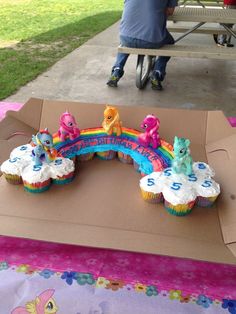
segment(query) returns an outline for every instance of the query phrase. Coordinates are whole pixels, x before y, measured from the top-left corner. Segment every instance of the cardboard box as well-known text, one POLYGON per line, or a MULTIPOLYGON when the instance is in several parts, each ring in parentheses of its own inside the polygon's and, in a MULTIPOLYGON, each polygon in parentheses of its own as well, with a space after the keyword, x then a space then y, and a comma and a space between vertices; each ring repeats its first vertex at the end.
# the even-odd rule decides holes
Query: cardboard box
MULTIPOLYGON (((39 195, 30 194, 24 191, 22 186, 9 185, 1 175, 0 180, 0 234, 4 235, 88 246, 117 249, 175 256, 202 260, 236 264, 236 187, 234 182, 236 175, 236 130, 231 127, 221 111, 205 111, 162 109, 161 108, 117 106, 124 126, 138 129, 141 122, 146 114, 152 113, 158 116, 161 122, 160 131, 161 137, 172 143, 175 135, 191 139, 191 150, 194 161, 207 161, 216 171, 216 181, 221 184, 222 192, 214 208, 194 208, 191 214, 185 217, 175 217, 166 212, 163 205, 156 205, 147 203, 142 199, 139 189, 139 182, 140 176, 131 165, 123 164, 117 160, 105 161, 95 159, 88 162, 81 163, 75 180, 67 186, 54 186, 48 191, 39 195)), ((8 158, 11 151, 14 147, 27 143, 31 137, 38 129, 48 127, 51 133, 57 132, 59 117, 62 112, 68 110, 75 116, 80 128, 96 127, 101 125, 105 105, 70 102, 49 101, 37 99, 30 99, 19 112, 9 112, 4 120, 0 124, 0 163, 8 158)))

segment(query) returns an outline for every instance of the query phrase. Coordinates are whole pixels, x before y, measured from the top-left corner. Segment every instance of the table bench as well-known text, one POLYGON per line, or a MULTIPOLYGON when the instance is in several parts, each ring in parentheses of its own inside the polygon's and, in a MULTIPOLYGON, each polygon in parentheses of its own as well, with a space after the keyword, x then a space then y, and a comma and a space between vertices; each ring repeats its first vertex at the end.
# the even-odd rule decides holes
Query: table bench
MULTIPOLYGON (((118 52, 138 55, 136 70, 136 86, 140 89, 144 88, 149 78, 149 76, 154 64, 154 56, 167 56, 174 57, 195 58, 219 59, 232 60, 236 60, 236 48, 219 48, 214 45, 204 45, 200 46, 194 45, 181 45, 177 44, 175 45, 166 45, 158 49, 151 49, 133 48, 118 46, 118 52)), ((236 38, 235 32, 226 25, 230 23, 235 23, 236 19, 236 10, 213 9, 181 7, 177 7, 173 16, 169 16, 169 20, 175 21, 194 22, 199 22, 196 25, 184 30, 184 34, 177 38, 175 42, 179 41, 191 33, 199 31, 201 26, 207 23, 220 23, 224 27, 224 31, 236 38)), ((204 33, 210 33, 209 29, 204 33)))
MULTIPOLYGON (((223 28, 217 27, 201 27, 194 30, 194 33, 203 34, 212 34, 210 35, 217 34, 225 34, 229 33, 223 28)), ((169 31, 169 32, 174 33, 185 33, 190 29, 185 26, 180 25, 176 24, 169 24, 167 27, 169 31)))

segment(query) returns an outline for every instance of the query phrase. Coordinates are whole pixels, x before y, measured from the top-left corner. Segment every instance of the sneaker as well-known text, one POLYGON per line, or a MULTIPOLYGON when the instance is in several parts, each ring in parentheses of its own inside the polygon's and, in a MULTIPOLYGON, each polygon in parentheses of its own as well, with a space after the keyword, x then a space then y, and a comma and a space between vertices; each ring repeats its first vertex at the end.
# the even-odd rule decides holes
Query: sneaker
POLYGON ((154 71, 150 79, 151 83, 151 86, 153 90, 159 90, 159 91, 163 90, 162 84, 161 83, 163 80, 163 78, 160 72, 158 71, 154 71))
POLYGON ((112 72, 110 77, 106 84, 111 87, 115 87, 119 86, 117 84, 120 79, 122 75, 119 74, 121 74, 121 70, 119 68, 115 68, 112 72))
POLYGON ((234 47, 234 44, 230 43, 227 43, 226 46, 227 47, 231 48, 234 47))
POLYGON ((230 48, 234 47, 234 44, 228 43, 219 43, 218 41, 217 46, 220 47, 226 47, 230 48))

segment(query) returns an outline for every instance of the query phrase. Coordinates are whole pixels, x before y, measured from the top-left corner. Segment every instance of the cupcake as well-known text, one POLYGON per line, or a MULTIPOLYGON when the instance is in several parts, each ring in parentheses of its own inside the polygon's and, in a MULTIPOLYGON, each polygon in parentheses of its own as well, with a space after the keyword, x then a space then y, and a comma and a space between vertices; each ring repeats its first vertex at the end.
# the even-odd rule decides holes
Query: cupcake
POLYGON ((127 154, 125 154, 122 152, 118 152, 118 158, 121 162, 129 164, 132 164, 133 162, 133 160, 131 156, 127 154))
POLYGON ((134 169, 138 172, 140 172, 139 167, 140 169, 140 165, 134 160, 133 159, 133 163, 134 169))
POLYGON ((153 172, 152 174, 144 176, 140 181, 140 184, 141 194, 144 200, 150 203, 159 203, 163 201, 162 188, 161 184, 158 181, 159 176, 160 178, 160 173, 158 172, 153 172))
POLYGON ((203 162, 194 162, 193 165, 193 173, 197 175, 195 176, 201 177, 199 176, 204 177, 214 177, 215 173, 213 169, 207 164, 203 162))
POLYGON ((78 161, 84 162, 85 161, 89 161, 93 159, 94 155, 94 153, 86 153, 84 154, 78 155, 78 161))
POLYGON ((32 164, 24 168, 22 172, 22 178, 25 190, 32 193, 40 193, 45 191, 49 189, 51 184, 51 173, 49 164, 44 163, 40 166, 36 166, 32 164))
POLYGON ((110 150, 109 151, 105 151, 99 152, 96 153, 99 158, 103 160, 111 160, 115 158, 116 156, 116 151, 110 150))
POLYGON ((1 171, 3 174, 6 180, 11 184, 17 185, 18 184, 22 184, 21 171, 22 173, 23 168, 27 166, 28 164, 29 163, 25 160, 19 157, 15 157, 7 160, 1 165, 1 171))
POLYGON ((191 212, 196 200, 196 191, 188 183, 184 175, 180 174, 181 175, 173 175, 171 179, 165 181, 163 189, 164 205, 165 209, 171 214, 177 216, 185 216, 191 212))
POLYGON ((51 163, 50 164, 50 171, 52 180, 54 184, 58 184, 61 185, 66 184, 72 181, 74 177, 75 167, 74 163, 71 159, 60 157, 58 158, 57 158, 51 163))
POLYGON ((195 204, 195 200, 189 202, 185 204, 174 204, 165 200, 164 203, 165 208, 168 212, 169 213, 176 216, 185 216, 191 212, 193 207, 195 204))
POLYGON ((196 205, 202 207, 210 207, 213 205, 217 198, 220 193, 220 188, 219 184, 215 182, 212 178, 202 178, 199 183, 196 187, 197 192, 198 196, 196 201, 196 205))
POLYGON ((32 154, 33 146, 30 144, 24 144, 26 145, 22 145, 13 149, 10 155, 10 159, 16 158, 20 158, 23 157, 25 161, 26 159, 31 160, 32 160, 32 154))

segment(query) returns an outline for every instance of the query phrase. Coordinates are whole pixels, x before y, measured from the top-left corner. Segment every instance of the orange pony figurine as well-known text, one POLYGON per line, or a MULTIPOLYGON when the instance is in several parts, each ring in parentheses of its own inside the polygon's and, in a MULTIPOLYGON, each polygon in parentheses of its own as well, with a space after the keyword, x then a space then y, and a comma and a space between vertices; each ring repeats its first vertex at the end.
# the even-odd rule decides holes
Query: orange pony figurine
POLYGON ((114 133, 118 136, 120 136, 122 132, 122 123, 120 120, 119 114, 118 110, 114 107, 109 105, 107 105, 105 110, 104 111, 104 119, 102 123, 102 126, 104 130, 108 135, 112 135, 114 133))

